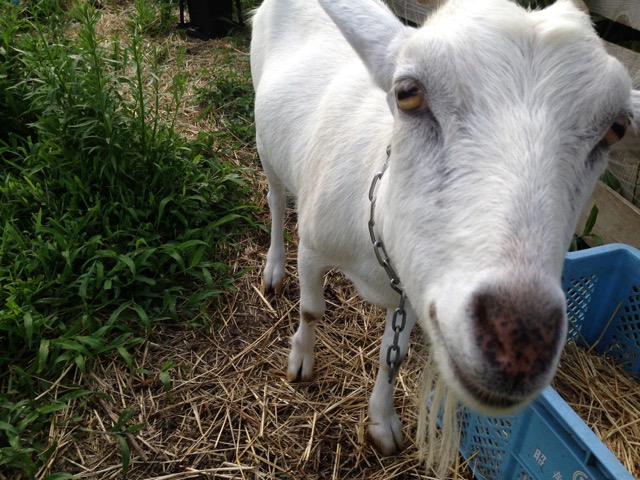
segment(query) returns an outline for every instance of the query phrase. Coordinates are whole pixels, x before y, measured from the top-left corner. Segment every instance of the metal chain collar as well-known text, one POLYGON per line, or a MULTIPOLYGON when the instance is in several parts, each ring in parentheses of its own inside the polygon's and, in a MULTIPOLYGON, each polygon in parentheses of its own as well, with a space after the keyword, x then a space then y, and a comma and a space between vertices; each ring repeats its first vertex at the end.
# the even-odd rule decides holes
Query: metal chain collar
POLYGON ((370 202, 370 217, 368 223, 368 227, 375 254, 378 261, 390 278, 390 287, 400 295, 399 306, 394 310, 392 320, 392 328, 394 332, 393 342, 388 348, 386 357, 386 361, 389 368, 389 374, 388 381, 391 385, 402 362, 399 343, 399 337, 406 325, 406 312, 405 307, 406 295, 401 286, 400 279, 391 265, 391 263, 382 241, 376 237, 374 230, 375 223, 374 219, 378 181, 381 179, 389 164, 391 149, 390 145, 387 149, 387 157, 382 169, 373 178, 368 195, 370 202))

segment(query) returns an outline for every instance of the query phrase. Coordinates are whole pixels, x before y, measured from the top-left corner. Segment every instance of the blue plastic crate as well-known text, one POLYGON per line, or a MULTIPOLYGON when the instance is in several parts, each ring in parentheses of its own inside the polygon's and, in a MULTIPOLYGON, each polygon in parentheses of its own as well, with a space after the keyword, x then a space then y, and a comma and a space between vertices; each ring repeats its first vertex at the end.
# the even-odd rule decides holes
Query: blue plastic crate
MULTIPOLYGON (((470 465, 478 480, 634 480, 634 478, 573 410, 552 388, 548 387, 533 403, 514 416, 496 417, 478 415, 468 410, 463 413, 460 451, 465 458, 473 457, 470 465)), ((597 342, 596 351, 609 355, 634 375, 640 375, 640 251, 625 245, 615 244, 568 254, 564 265, 563 284, 567 298, 567 308, 569 320, 569 338, 590 345, 597 342)))

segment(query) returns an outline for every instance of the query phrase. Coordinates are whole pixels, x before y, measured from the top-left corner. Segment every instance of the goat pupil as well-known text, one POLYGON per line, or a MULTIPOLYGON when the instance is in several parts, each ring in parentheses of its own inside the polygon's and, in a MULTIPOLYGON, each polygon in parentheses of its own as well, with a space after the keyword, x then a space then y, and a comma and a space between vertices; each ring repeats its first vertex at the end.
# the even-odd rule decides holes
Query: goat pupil
POLYGON ((410 86, 403 89, 399 91, 397 96, 398 100, 403 100, 419 95, 419 91, 418 87, 414 86, 410 86))
POLYGON ((622 122, 618 121, 615 121, 611 126, 611 128, 617 137, 618 139, 622 139, 626 133, 626 129, 622 122))

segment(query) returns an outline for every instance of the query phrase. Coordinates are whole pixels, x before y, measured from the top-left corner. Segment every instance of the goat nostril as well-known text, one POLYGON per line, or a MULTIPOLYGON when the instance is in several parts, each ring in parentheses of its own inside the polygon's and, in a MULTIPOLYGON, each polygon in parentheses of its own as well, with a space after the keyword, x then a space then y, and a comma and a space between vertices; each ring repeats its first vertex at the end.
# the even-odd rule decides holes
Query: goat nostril
POLYGON ((506 353, 502 331, 504 332, 508 326, 504 318, 497 318, 495 305, 493 303, 493 299, 484 294, 480 294, 473 297, 473 315, 474 323, 478 337, 480 348, 485 355, 490 356, 494 363, 503 358, 506 353), (500 325, 496 325, 498 321, 500 325))
POLYGON ((508 353, 504 343, 507 339, 507 330, 509 326, 504 315, 500 315, 504 310, 501 306, 496 304, 496 298, 486 293, 477 294, 473 299, 473 318, 479 345, 484 355, 488 357, 491 362, 495 364, 509 362, 505 357, 508 353))
POLYGON ((521 388, 536 382, 537 378, 551 369, 556 358, 563 329, 564 307, 556 301, 530 288, 513 290, 497 288, 476 293, 473 297, 470 306, 470 312, 477 346, 489 369, 514 388, 521 388))

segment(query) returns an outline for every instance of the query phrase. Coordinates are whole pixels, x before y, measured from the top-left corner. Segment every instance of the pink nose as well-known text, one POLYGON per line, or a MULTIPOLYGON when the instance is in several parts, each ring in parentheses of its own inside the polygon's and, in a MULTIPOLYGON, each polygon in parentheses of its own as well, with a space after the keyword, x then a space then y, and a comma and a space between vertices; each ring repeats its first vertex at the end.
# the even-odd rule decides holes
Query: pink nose
POLYGON ((529 393, 537 389, 555 367, 559 351, 562 347, 566 330, 565 300, 561 295, 554 294, 538 282, 534 283, 486 286, 473 295, 470 305, 474 331, 477 344, 485 363, 485 381, 496 393, 509 395, 529 393))

